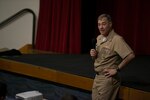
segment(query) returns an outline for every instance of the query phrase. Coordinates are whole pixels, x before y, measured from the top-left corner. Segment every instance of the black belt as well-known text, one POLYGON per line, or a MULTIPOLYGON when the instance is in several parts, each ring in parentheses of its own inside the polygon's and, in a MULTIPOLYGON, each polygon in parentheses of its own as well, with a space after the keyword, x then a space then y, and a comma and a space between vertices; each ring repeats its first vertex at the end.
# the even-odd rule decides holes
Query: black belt
POLYGON ((104 75, 104 73, 102 72, 96 72, 96 75, 104 75))
POLYGON ((96 75, 100 75, 101 73, 100 72, 96 72, 96 75))
POLYGON ((96 75, 99 75, 99 72, 96 72, 96 75))

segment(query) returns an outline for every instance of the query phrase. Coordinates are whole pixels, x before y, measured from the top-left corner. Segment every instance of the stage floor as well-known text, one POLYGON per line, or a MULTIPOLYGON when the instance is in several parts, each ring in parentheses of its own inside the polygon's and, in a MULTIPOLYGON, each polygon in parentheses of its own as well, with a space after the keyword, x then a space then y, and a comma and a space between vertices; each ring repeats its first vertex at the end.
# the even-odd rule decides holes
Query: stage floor
POLYGON ((13 56, 1 57, 0 60, 0 68, 3 70, 17 73, 42 79, 59 83, 71 86, 82 89, 91 91, 93 79, 95 74, 93 68, 93 62, 90 56, 88 55, 73 55, 55 54, 24 54, 26 55, 17 56, 13 56))
MULTIPOLYGON (((91 55, 85 54, 80 55, 62 54, 22 54, 24 55, 16 56, 4 56, 0 58, 0 69, 2 70, 32 77, 57 83, 66 85, 72 87, 88 91, 91 91, 92 87, 93 79, 95 75, 95 74, 93 66, 93 61, 90 56, 91 55)), ((150 96, 149 92, 150 92, 150 77, 149 69, 150 71, 149 62, 150 56, 138 56, 119 73, 121 77, 122 81, 122 86, 126 86, 125 87, 122 92, 124 93, 122 94, 126 94, 125 98, 130 95, 132 89, 135 89, 141 92, 137 92, 137 93, 142 94, 142 98, 144 97, 149 98, 150 96)), ((136 97, 138 96, 133 96, 136 97)), ((127 100, 129 99, 124 99, 127 100)))

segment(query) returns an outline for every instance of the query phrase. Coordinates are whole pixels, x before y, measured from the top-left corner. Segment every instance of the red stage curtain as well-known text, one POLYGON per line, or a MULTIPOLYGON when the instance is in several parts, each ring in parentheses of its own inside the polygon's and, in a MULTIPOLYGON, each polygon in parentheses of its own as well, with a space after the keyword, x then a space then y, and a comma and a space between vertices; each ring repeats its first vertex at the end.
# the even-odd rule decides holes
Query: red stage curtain
POLYGON ((150 9, 149 1, 145 0, 115 0, 114 5, 113 18, 114 16, 114 25, 117 32, 121 34, 130 45, 133 49, 134 50, 136 55, 150 55, 150 45, 149 47, 150 39, 150 13, 149 9, 150 9))
POLYGON ((40 0, 40 10, 39 14, 38 27, 37 31, 35 48, 39 50, 50 51, 64 53, 75 54, 79 54, 81 51, 81 39, 80 41, 81 35, 81 25, 80 21, 81 19, 80 12, 81 4, 80 0, 40 0))

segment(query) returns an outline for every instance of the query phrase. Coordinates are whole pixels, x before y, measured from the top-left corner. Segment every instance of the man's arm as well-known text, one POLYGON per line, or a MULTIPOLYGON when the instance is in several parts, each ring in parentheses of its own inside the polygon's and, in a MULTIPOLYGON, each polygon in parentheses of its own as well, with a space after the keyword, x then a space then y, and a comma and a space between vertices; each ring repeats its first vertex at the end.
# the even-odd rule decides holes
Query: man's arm
POLYGON ((123 59, 121 63, 118 65, 118 69, 120 70, 121 69, 125 66, 134 58, 135 58, 135 54, 133 52, 131 53, 123 59))
POLYGON ((103 74, 108 77, 110 77, 116 74, 118 70, 122 69, 122 68, 128 64, 135 56, 133 52, 131 53, 125 57, 122 61, 118 66, 118 69, 110 68, 107 69, 107 68, 102 71, 106 74, 103 74))

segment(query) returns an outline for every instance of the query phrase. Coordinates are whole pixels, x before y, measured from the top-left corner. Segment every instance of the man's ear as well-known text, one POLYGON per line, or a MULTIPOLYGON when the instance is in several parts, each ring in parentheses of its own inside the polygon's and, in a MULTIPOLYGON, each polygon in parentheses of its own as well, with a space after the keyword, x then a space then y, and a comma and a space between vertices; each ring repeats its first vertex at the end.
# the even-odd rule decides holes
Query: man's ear
POLYGON ((110 27, 112 27, 112 22, 109 22, 110 27))

